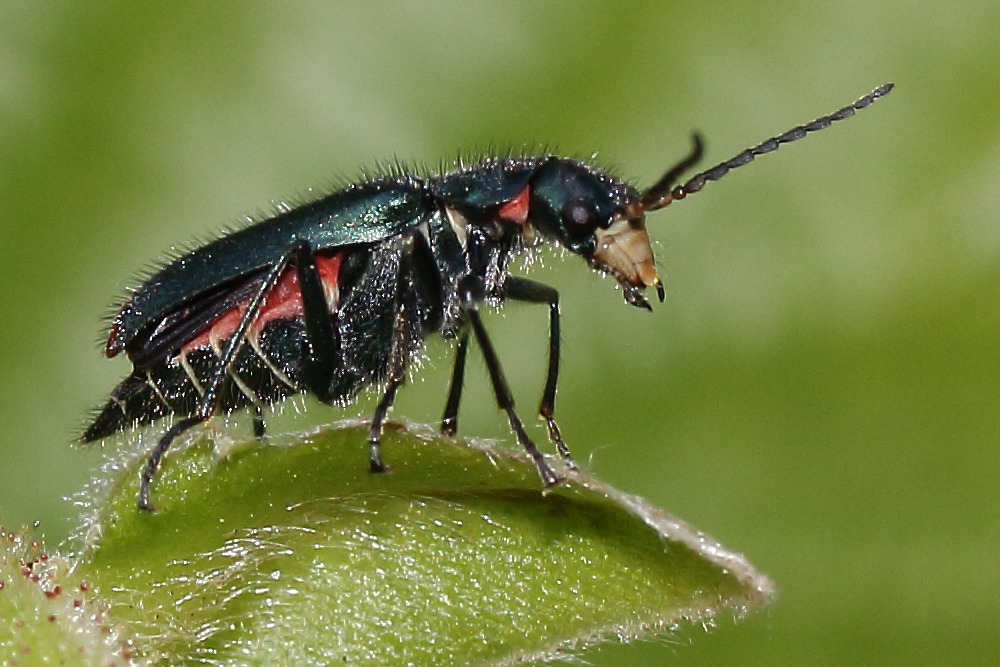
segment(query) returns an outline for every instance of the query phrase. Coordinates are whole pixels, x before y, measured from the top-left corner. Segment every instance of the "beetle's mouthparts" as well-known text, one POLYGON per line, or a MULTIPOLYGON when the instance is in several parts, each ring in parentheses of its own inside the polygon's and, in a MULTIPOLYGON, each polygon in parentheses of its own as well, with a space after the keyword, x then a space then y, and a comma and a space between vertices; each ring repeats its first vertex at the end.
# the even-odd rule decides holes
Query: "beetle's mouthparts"
MULTIPOLYGON (((606 230, 596 229, 597 247, 592 260, 596 268, 611 274, 620 282, 627 293, 637 293, 637 288, 656 287, 660 301, 664 299, 664 289, 655 265, 648 235, 643 224, 626 218, 615 222, 606 230)), ((648 308, 648 303, 634 305, 643 305, 648 308)))

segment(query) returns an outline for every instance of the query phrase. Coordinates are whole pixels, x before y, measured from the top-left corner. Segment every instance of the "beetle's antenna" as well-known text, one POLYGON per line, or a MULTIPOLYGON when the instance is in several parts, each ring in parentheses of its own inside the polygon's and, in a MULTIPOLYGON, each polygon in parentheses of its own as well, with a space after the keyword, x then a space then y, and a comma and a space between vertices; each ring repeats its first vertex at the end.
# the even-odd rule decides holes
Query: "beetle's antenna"
POLYGON ((655 210, 664 206, 671 200, 671 191, 676 181, 682 174, 700 161, 703 155, 704 145, 702 138, 698 133, 694 133, 692 137, 693 147, 690 154, 668 170, 660 180, 643 193, 641 201, 642 210, 655 210), (667 203, 659 203, 664 199, 667 203))
POLYGON ((655 184, 644 193, 641 202, 643 210, 650 211, 662 208, 675 200, 679 200, 702 189, 708 181, 718 181, 731 170, 749 163, 757 156, 774 151, 782 144, 799 140, 809 133, 827 128, 834 122, 853 116, 856 111, 866 108, 889 93, 894 87, 894 83, 885 83, 867 95, 833 113, 796 127, 780 135, 769 139, 752 148, 747 149, 738 155, 696 175, 682 185, 671 187, 671 182, 687 168, 693 165, 701 155, 701 139, 695 134, 695 148, 690 156, 671 169, 655 184))

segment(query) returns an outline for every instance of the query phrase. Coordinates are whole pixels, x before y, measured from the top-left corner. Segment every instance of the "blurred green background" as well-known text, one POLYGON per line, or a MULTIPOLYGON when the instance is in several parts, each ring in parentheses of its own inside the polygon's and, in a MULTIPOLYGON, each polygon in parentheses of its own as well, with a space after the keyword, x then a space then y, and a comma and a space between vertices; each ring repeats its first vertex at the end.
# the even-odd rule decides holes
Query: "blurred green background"
MULTIPOLYGON (((619 293, 576 260, 552 254, 532 276, 555 284, 563 294, 565 360, 558 415, 573 452, 600 476, 659 504, 740 551, 778 583, 781 597, 769 610, 708 635, 690 628, 668 642, 606 647, 588 655, 597 664, 994 664, 1000 652, 1000 502, 1000 382, 1000 6, 993 0, 935 3, 851 2, 441 3, 5 3, 0 9, 0 377, 0 516, 9 527, 38 520, 51 543, 65 536, 73 509, 61 499, 84 484, 101 453, 68 445, 91 408, 101 402, 129 365, 103 359, 97 342, 111 302, 170 246, 208 237, 244 213, 268 212, 272 202, 354 178, 360 165, 395 156, 435 164, 460 149, 544 141, 573 156, 591 155, 644 186, 686 152, 693 128, 704 133, 712 162, 856 99, 887 79, 898 83, 892 96, 847 123, 769 156, 650 219, 669 298, 651 314, 625 306, 619 293)), ((544 374, 546 316, 543 308, 512 306, 488 319, 526 419, 532 417, 544 374)), ((440 416, 450 364, 448 347, 435 340, 430 362, 402 393, 395 415, 432 423, 440 416)), ((489 397, 481 363, 475 360, 461 427, 464 434, 512 439, 489 397)), ((371 412, 369 399, 342 412, 311 405, 303 416, 286 408, 282 429, 371 412)))

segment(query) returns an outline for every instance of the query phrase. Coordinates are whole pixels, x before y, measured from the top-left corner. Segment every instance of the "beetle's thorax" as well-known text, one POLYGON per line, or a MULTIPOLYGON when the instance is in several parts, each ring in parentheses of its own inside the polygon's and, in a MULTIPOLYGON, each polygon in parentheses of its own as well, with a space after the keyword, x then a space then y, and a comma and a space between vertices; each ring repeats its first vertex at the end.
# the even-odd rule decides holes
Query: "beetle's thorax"
POLYGON ((463 248, 467 270, 479 273, 505 262, 523 248, 546 242, 562 246, 581 257, 595 270, 612 275, 625 291, 628 303, 648 307, 640 291, 652 286, 662 289, 646 229, 640 195, 634 188, 605 172, 583 162, 550 156, 531 160, 490 162, 485 174, 473 179, 472 173, 460 172, 443 177, 435 185, 448 227, 463 248), (487 246, 504 256, 502 262, 495 254, 490 262, 483 262, 487 246), (474 185, 488 185, 489 197, 470 187, 474 185), (473 240, 473 231, 480 238, 478 243, 473 240))

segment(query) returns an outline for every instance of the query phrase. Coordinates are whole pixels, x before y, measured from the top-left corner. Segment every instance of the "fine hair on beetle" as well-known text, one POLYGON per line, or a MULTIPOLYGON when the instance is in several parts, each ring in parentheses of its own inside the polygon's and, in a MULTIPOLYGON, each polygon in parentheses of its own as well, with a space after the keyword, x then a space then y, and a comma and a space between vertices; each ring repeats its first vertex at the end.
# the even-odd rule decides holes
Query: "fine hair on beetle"
POLYGON ((384 421, 410 366, 423 357, 425 339, 434 333, 455 341, 455 359, 441 423, 443 434, 456 434, 470 340, 480 349, 496 402, 521 446, 530 455, 545 488, 563 481, 527 433, 481 315, 481 306, 512 300, 546 306, 549 316, 547 372, 538 412, 558 453, 568 467, 576 467, 554 416, 560 357, 560 296, 549 284, 510 274, 510 263, 528 244, 547 243, 562 246, 596 271, 613 277, 628 304, 651 311, 644 290, 654 288, 661 302, 665 295, 646 229, 646 215, 692 194, 760 156, 851 116, 890 93, 891 82, 839 110, 771 138, 681 182, 703 156, 704 142, 695 134, 691 152, 643 191, 586 162, 547 154, 490 156, 422 177, 399 166, 321 198, 291 207, 183 253, 149 274, 116 311, 106 336, 105 353, 109 358, 125 352, 133 369, 96 413, 80 440, 89 442, 166 417, 177 417, 152 448, 141 474, 138 506, 152 511, 151 484, 164 456, 179 435, 215 415, 250 408, 256 437, 265 436, 264 408, 305 392, 328 404, 349 404, 363 388, 377 387, 381 393, 368 430, 368 468, 377 474, 387 469, 380 450, 384 421))

